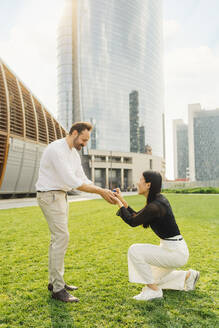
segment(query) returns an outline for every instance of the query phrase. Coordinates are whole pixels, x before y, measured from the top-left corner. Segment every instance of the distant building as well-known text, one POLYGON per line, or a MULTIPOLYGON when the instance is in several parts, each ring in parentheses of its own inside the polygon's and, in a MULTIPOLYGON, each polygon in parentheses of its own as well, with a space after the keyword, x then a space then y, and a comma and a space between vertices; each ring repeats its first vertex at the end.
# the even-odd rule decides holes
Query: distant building
POLYGON ((151 146, 147 144, 145 147, 145 153, 149 155, 152 155, 152 150, 151 146))
POLYGON ((82 160, 83 166, 85 170, 87 175, 95 184, 104 188, 112 188, 119 187, 124 190, 130 189, 134 184, 135 188, 143 171, 151 169, 155 170, 160 172, 164 180, 165 178, 165 161, 158 156, 153 156, 149 154, 134 153, 124 152, 104 151, 89 149, 88 154, 83 156, 82 160))
POLYGON ((132 91, 129 95, 129 112, 130 132, 130 152, 135 152, 136 154, 139 150, 139 110, 138 108, 139 104, 138 97, 138 93, 135 89, 135 91, 132 91))
POLYGON ((139 152, 141 153, 145 153, 145 128, 143 125, 139 127, 139 152))
POLYGON ((93 127, 91 133, 91 141, 90 146, 91 144, 91 149, 96 149, 97 147, 97 135, 96 126, 96 122, 95 120, 91 118, 90 121, 93 127))
POLYGON ((219 108, 214 110, 202 110, 200 104, 192 104, 188 106, 189 114, 189 122, 188 126, 189 130, 189 172, 191 181, 219 180, 219 108))
POLYGON ((188 125, 184 124, 182 120, 175 120, 173 123, 174 159, 174 170, 176 179, 188 179, 191 181, 208 181, 219 180, 219 108, 214 110, 207 110, 201 109, 201 105, 199 103, 188 105, 188 125))
POLYGON ((187 177, 187 170, 189 165, 188 152, 188 126, 181 120, 174 120, 173 123, 173 133, 174 155, 174 173, 175 179, 186 179, 187 177))

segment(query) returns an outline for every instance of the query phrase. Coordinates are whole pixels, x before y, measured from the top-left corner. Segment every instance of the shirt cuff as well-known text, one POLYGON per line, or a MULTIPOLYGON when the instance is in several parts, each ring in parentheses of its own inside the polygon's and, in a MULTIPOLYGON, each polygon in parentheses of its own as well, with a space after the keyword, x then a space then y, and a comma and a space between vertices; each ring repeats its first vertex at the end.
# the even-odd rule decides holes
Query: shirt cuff
POLYGON ((93 181, 92 181, 88 179, 83 183, 89 184, 93 184, 93 181))
POLYGON ((119 209, 116 214, 117 216, 121 216, 121 214, 122 208, 126 208, 123 206, 120 208, 119 209))

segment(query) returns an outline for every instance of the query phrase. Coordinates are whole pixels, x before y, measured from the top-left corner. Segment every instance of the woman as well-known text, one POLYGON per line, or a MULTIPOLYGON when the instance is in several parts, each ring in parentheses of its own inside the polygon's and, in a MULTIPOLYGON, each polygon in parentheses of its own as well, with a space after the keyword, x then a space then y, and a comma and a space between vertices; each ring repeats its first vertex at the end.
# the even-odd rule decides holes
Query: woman
POLYGON ((140 294, 132 297, 137 300, 149 300, 163 297, 162 289, 188 290, 194 290, 200 275, 198 271, 193 270, 185 271, 178 271, 174 269, 182 266, 187 263, 189 256, 189 252, 186 243, 181 235, 170 205, 167 199, 161 193, 162 177, 158 172, 152 171, 144 171, 138 184, 138 194, 145 196, 147 203, 143 209, 136 213, 123 198, 119 189, 115 189, 116 202, 120 209, 117 213, 126 223, 133 227, 141 225, 145 228, 150 227, 160 239, 160 245, 142 244, 133 244, 128 251, 128 261, 129 281, 132 282, 145 284, 140 294))

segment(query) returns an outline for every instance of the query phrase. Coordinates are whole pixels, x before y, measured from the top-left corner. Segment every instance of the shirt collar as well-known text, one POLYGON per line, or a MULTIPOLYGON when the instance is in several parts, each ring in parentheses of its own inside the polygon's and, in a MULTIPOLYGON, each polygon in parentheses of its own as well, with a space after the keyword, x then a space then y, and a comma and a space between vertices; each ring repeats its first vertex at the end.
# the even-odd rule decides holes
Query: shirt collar
POLYGON ((70 148, 65 137, 61 140, 63 140, 63 144, 64 144, 66 149, 70 152, 73 152, 71 151, 75 148, 70 149, 70 148))

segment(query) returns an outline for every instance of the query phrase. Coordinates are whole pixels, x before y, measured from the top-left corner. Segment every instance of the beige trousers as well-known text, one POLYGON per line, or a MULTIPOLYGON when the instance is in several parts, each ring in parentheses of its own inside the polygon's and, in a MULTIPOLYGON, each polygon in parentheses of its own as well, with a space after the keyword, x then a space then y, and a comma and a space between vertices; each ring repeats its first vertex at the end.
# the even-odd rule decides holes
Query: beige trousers
POLYGON ((49 248, 49 263, 48 267, 49 273, 49 283, 53 283, 53 291, 56 292, 64 288, 65 283, 63 278, 64 272, 64 258, 66 251, 68 243, 69 238, 68 225, 68 207, 67 194, 62 191, 50 191, 46 192, 37 192, 37 200, 40 207, 47 221, 51 235, 51 240, 49 248))
POLYGON ((128 253, 128 262, 129 280, 130 282, 148 284, 156 284, 162 289, 168 289, 183 290, 185 283, 186 271, 180 270, 174 270, 186 264, 188 260, 189 256, 189 252, 185 241, 171 241, 161 240, 160 245, 142 244, 134 244, 129 248, 128 253))

